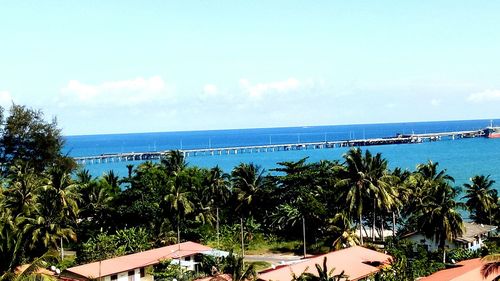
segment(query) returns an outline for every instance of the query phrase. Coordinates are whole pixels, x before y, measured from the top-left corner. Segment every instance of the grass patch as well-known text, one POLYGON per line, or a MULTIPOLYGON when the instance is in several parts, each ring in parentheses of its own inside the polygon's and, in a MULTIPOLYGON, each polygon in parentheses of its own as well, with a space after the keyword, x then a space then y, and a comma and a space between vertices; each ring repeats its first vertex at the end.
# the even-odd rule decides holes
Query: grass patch
POLYGON ((264 261, 257 261, 252 263, 254 264, 254 265, 257 272, 267 269, 271 267, 271 263, 264 261))

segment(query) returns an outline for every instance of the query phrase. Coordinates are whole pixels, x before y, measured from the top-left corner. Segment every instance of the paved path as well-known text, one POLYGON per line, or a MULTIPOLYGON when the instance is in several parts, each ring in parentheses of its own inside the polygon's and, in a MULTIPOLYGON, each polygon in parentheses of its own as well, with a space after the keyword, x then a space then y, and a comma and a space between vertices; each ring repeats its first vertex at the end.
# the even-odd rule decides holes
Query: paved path
POLYGON ((263 254, 261 255, 245 255, 245 260, 252 261, 264 261, 272 263, 278 263, 282 261, 294 261, 302 259, 302 256, 291 255, 279 254, 263 254))

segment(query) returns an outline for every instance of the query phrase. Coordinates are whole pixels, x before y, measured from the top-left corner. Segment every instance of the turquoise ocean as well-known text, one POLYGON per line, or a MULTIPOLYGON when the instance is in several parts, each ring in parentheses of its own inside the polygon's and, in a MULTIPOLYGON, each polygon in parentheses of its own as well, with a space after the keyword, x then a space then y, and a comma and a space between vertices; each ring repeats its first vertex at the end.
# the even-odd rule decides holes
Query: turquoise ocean
MULTIPOLYGON (((421 122, 401 123, 319 126, 249 129, 171 132, 97 135, 66 136, 65 153, 71 156, 88 156, 112 153, 158 151, 176 149, 207 148, 270 144, 342 140, 381 137, 390 137, 399 134, 426 133, 482 129, 490 124, 490 120, 466 120, 458 121, 421 122)), ((439 163, 441 169, 445 169, 456 181, 456 185, 461 185, 477 174, 491 175, 491 178, 497 181, 495 187, 500 190, 500 139, 488 139, 479 137, 412 144, 385 145, 364 147, 374 153, 380 152, 389 162, 390 168, 399 167, 413 171, 417 164, 431 160, 439 163)), ((217 165, 227 172, 240 163, 255 163, 268 170, 277 167, 276 162, 300 160, 305 157, 312 162, 323 160, 342 160, 342 156, 349 148, 332 148, 291 151, 265 152, 207 156, 191 156, 186 159, 189 165, 210 168, 217 165)), ((127 176, 126 164, 139 165, 139 161, 93 164, 87 164, 84 168, 89 170, 94 176, 99 176, 106 171, 113 170, 120 176, 127 176)), ((493 124, 500 124, 500 120, 493 120, 493 124)))

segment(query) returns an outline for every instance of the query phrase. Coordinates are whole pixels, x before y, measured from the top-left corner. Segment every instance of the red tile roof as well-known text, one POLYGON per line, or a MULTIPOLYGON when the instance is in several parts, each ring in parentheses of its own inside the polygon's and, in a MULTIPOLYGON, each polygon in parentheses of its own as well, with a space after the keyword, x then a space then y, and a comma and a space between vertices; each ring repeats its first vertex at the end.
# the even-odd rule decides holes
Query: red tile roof
POLYGON ((194 242, 185 242, 180 244, 180 251, 179 248, 179 244, 164 247, 141 252, 91 263, 69 268, 66 270, 72 273, 88 278, 95 278, 107 276, 147 266, 156 264, 165 259, 175 259, 181 257, 189 256, 209 250, 213 250, 211 248, 194 242))
POLYGON ((480 272, 482 267, 484 263, 478 258, 475 259, 465 260, 457 263, 457 267, 452 268, 439 271, 427 277, 420 279, 420 281, 471 281, 475 280, 482 281, 489 281, 494 280, 497 274, 493 274, 484 280, 480 272))
POLYGON ((368 276, 379 271, 379 267, 368 264, 366 264, 371 262, 386 263, 390 262, 391 256, 372 250, 358 246, 354 246, 349 248, 310 258, 298 263, 279 267, 277 268, 264 271, 259 274, 259 279, 262 280, 285 281, 292 280, 292 273, 298 276, 304 272, 309 272, 317 275, 315 264, 323 265, 323 261, 324 257, 327 257, 327 266, 329 271, 335 269, 332 274, 339 274, 343 271, 350 278, 348 279, 354 281, 368 276))

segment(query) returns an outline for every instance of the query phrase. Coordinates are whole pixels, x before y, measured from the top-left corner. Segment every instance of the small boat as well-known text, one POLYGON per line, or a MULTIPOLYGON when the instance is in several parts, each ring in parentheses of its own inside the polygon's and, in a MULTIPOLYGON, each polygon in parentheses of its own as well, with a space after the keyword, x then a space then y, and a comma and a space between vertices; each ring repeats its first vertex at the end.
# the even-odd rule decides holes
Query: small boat
POLYGON ((484 131, 485 137, 490 138, 500 138, 500 127, 497 127, 493 126, 492 120, 490 123, 490 126, 485 128, 484 131))

